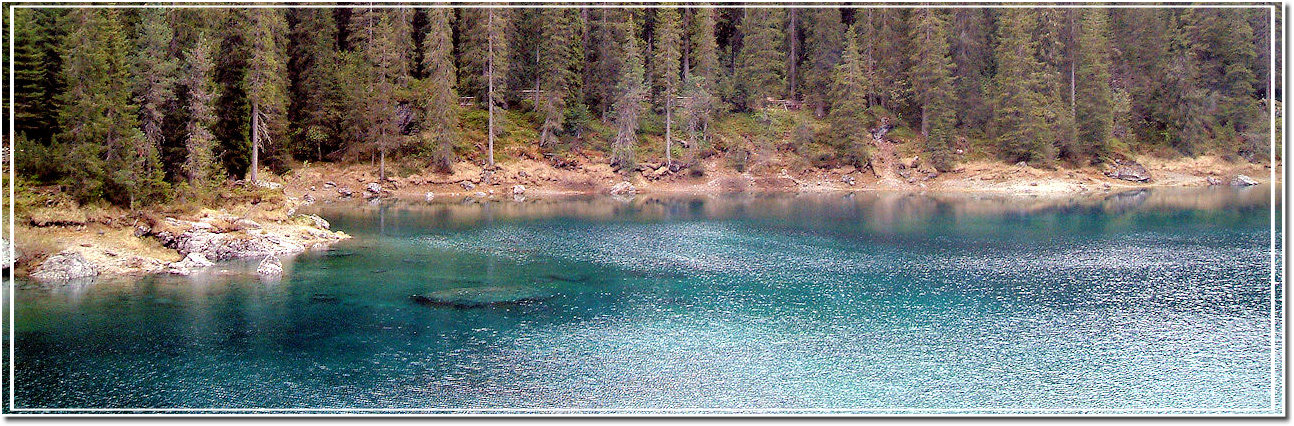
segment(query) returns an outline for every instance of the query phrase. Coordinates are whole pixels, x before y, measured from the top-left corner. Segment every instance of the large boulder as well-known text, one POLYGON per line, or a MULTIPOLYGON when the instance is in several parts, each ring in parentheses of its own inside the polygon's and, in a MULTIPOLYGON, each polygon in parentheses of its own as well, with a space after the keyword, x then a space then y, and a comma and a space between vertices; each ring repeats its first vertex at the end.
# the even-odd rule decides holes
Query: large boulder
POLYGON ((524 195, 526 191, 526 187, 523 185, 516 185, 512 187, 512 194, 515 195, 524 195))
POLYGON ((1109 171, 1106 175, 1112 178, 1135 182, 1147 182, 1151 180, 1151 176, 1145 167, 1134 161, 1128 160, 1120 160, 1115 162, 1115 166, 1113 170, 1109 171))
POLYGON ((175 249, 183 254, 198 253, 211 260, 218 261, 240 258, 249 258, 300 253, 306 249, 303 245, 282 235, 269 234, 259 230, 251 230, 239 233, 217 233, 195 227, 178 234, 163 232, 155 235, 164 246, 175 249))
POLYGON ((366 185, 365 189, 366 193, 370 196, 379 196, 382 194, 383 190, 381 186, 375 182, 374 183, 370 183, 366 185))
POLYGON ((64 281, 97 276, 99 270, 79 253, 65 250, 48 258, 37 267, 30 275, 32 279, 43 282, 64 281))
POLYGON ((324 230, 330 230, 330 223, 324 219, 316 215, 304 214, 298 215, 316 228, 324 230))
POLYGON ((188 276, 195 273, 204 268, 209 267, 215 264, 200 253, 188 253, 182 261, 171 263, 167 268, 167 272, 171 274, 188 276))
POLYGON ((267 256, 260 262, 256 271, 258 276, 266 278, 274 278, 281 277, 283 273, 283 269, 281 261, 276 256, 267 256))
POLYGON ((1230 180, 1230 186, 1250 186, 1257 185, 1258 182, 1247 176, 1243 174, 1239 174, 1230 180))

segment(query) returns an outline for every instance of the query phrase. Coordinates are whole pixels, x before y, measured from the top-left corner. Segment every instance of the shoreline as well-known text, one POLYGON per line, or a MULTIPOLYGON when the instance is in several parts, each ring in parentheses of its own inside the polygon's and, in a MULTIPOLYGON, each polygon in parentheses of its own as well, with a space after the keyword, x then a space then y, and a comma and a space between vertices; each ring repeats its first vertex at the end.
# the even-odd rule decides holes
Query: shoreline
POLYGON ((922 177, 903 181, 851 168, 739 172, 718 167, 721 159, 713 158, 706 165, 711 172, 699 177, 646 168, 625 178, 601 163, 561 170, 540 162, 524 160, 502 165, 491 171, 469 163, 458 164, 454 173, 395 176, 380 184, 367 165, 308 165, 281 176, 268 176, 262 183, 282 198, 262 212, 260 203, 219 210, 202 209, 195 213, 166 215, 140 223, 138 216, 130 225, 121 220, 52 221, 39 226, 34 218, 19 224, 16 245, 19 252, 46 251, 15 265, 17 274, 37 282, 59 282, 66 275, 140 276, 154 274, 188 275, 221 260, 276 258, 324 248, 351 236, 332 230, 325 219, 297 213, 298 209, 323 206, 382 201, 445 203, 497 202, 516 203, 611 197, 629 202, 637 198, 779 194, 925 194, 938 197, 997 198, 1031 210, 1037 201, 1099 201, 1114 195, 1142 189, 1228 186, 1241 174, 1257 185, 1272 185, 1269 164, 1227 163, 1211 158, 1165 161, 1143 160, 1152 179, 1148 182, 1131 182, 1110 177, 1098 169, 1036 169, 1025 166, 973 161, 950 173, 917 174, 922 177), (52 257, 65 264, 54 274, 43 272, 52 257), (242 207, 242 214, 230 213, 242 207))

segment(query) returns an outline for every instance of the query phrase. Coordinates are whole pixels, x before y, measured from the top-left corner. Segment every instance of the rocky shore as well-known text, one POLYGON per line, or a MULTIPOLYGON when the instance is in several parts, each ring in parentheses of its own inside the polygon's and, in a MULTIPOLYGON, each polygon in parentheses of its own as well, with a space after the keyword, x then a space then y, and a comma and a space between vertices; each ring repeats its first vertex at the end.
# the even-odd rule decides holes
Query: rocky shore
MULTIPOLYGON (((98 238, 88 238, 80 244, 70 244, 30 267, 27 274, 32 280, 43 283, 54 283, 106 275, 135 275, 158 274, 192 275, 221 261, 236 259, 259 259, 270 264, 278 264, 280 256, 290 256, 310 250, 323 249, 336 242, 349 238, 345 233, 330 230, 329 222, 317 216, 299 214, 285 215, 285 220, 260 222, 220 211, 204 210, 195 217, 185 219, 166 217, 156 221, 139 223, 130 228, 128 236, 118 235, 116 240, 109 238, 107 230, 94 233, 98 238), (141 241, 151 241, 160 245, 161 250, 136 249, 141 241), (128 239, 124 244, 117 240, 128 239)), ((266 266, 264 275, 271 277, 281 274, 281 265, 276 273, 266 266)), ((77 230, 73 229, 54 232, 76 234, 77 230)))

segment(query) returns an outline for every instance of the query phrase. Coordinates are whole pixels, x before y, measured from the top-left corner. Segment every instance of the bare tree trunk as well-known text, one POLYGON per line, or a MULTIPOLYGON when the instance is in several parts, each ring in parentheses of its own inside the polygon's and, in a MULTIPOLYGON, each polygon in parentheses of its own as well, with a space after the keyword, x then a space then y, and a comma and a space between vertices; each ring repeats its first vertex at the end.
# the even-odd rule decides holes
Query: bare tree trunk
POLYGON ((673 97, 671 96, 666 99, 666 134, 665 136, 666 142, 665 146, 666 162, 667 169, 672 163, 672 156, 671 152, 672 142, 672 105, 673 97))
POLYGON ((250 181, 254 184, 258 182, 258 153, 260 142, 260 137, 259 133, 260 125, 259 121, 260 119, 259 105, 253 101, 252 122, 252 149, 250 181))
POLYGON ((495 133, 494 132, 494 89, 493 70, 494 58, 493 43, 494 39, 492 30, 493 26, 494 13, 492 9, 488 14, 487 32, 489 31, 487 37, 488 41, 487 60, 487 81, 488 127, 488 165, 492 168, 494 164, 493 150, 495 133))

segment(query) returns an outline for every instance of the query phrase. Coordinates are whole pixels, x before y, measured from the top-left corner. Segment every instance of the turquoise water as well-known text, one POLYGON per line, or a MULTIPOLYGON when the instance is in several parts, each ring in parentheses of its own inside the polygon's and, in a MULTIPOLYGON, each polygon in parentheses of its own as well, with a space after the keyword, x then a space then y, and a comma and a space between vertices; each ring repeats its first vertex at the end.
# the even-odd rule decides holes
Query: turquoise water
POLYGON ((15 401, 19 409, 427 410, 659 413, 729 412, 876 413, 1211 413, 1266 414, 1283 412, 1279 381, 1280 340, 1273 349, 1269 188, 1141 191, 1088 201, 887 193, 563 200, 323 205, 317 211, 355 239, 287 261, 282 281, 259 281, 250 263, 229 262, 199 276, 109 280, 46 289, 24 282, 16 292, 15 401), (465 308, 418 305, 409 296, 506 287, 535 297, 517 303, 465 308))

